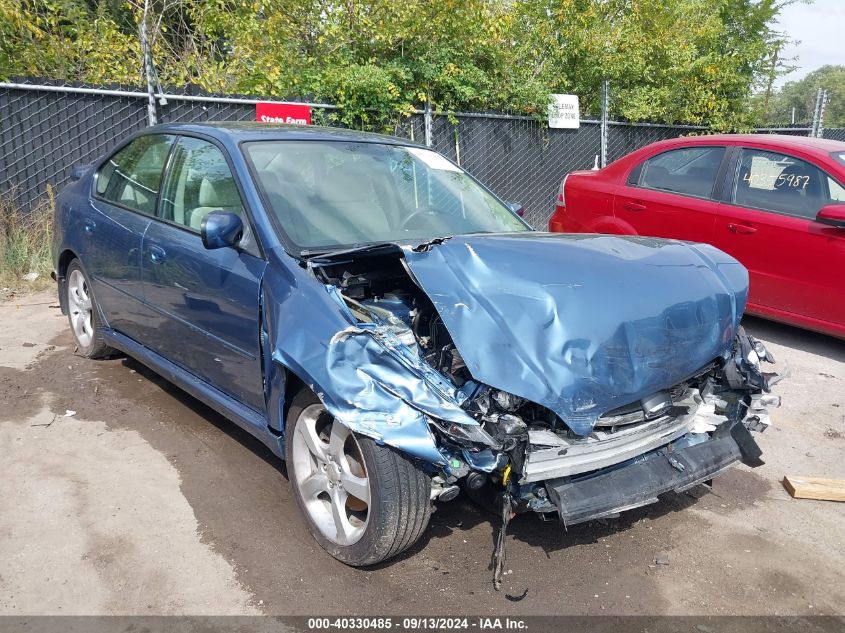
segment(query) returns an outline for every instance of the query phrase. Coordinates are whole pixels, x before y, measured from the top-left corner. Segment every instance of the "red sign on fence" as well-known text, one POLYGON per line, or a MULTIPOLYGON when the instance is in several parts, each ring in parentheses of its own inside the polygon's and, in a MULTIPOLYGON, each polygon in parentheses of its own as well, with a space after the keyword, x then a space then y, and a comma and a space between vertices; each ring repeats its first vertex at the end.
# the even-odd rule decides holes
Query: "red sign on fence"
POLYGON ((311 115, 310 106, 302 104, 294 104, 267 102, 260 102, 256 104, 256 121, 267 123, 277 123, 301 125, 310 125, 311 121, 311 115))

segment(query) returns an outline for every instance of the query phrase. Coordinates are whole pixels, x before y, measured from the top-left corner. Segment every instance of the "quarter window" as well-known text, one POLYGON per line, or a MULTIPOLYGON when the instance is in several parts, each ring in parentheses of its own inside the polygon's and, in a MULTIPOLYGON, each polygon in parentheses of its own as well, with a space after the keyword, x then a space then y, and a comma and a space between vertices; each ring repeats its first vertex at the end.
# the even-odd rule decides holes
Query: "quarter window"
POLYGON ((171 147, 174 141, 173 135, 142 135, 113 155, 101 168, 97 176, 96 191, 99 198, 150 215, 154 214, 163 170, 171 147))
POLYGON ((819 168, 805 161, 781 153, 743 148, 737 167, 737 173, 733 188, 732 201, 736 204, 814 220, 821 207, 827 204, 845 201, 845 189, 819 168))
POLYGON ((845 187, 840 185, 829 177, 827 177, 828 184, 829 188, 829 198, 832 203, 845 203, 845 187))
POLYGON ((648 160, 643 167, 639 183, 641 187, 703 198, 710 198, 715 180, 725 152, 725 147, 692 147, 672 150, 660 154, 648 160))
POLYGON ((206 216, 213 211, 221 211, 235 213, 244 218, 243 205, 235 181, 223 154, 214 144, 201 139, 190 137, 181 137, 175 149, 163 188, 159 217, 199 232, 206 216))

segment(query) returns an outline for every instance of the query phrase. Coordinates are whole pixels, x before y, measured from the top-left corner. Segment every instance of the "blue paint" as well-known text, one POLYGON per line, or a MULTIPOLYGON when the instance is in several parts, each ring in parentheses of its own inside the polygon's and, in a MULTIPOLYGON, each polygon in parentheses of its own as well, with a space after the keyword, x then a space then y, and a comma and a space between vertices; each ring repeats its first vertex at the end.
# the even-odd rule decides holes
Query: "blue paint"
MULTIPOLYGON (((75 253, 94 280, 94 292, 110 327, 109 340, 232 419, 282 455, 286 387, 294 376, 313 389, 333 415, 355 430, 446 471, 450 453, 442 452, 428 422, 429 417, 461 424, 478 424, 460 407, 478 385, 468 383, 460 390, 425 362, 416 346, 406 342, 411 307, 399 296, 368 302, 368 307, 388 309, 399 323, 377 317, 373 323, 358 323, 336 288, 324 285, 302 261, 290 255, 269 218, 238 143, 273 136, 295 140, 337 139, 404 144, 401 140, 349 132, 274 128, 245 125, 166 125, 147 131, 194 135, 213 141, 226 154, 248 216, 255 249, 204 249, 200 235, 149 216, 96 200, 91 196, 96 166, 59 195, 54 249, 57 271, 62 254, 75 253)), ((729 350, 747 297, 747 273, 736 261, 711 247, 645 239, 524 233, 455 237, 421 252, 402 247, 408 268, 434 304, 476 380, 545 405, 560 415, 575 432, 586 435, 600 414, 677 383, 729 350)), ((483 471, 497 467, 492 452, 464 453, 464 459, 483 471)), ((386 245, 384 254, 399 253, 399 245, 386 245)))
POLYGON ((576 434, 587 435, 600 415, 674 385, 729 351, 747 299, 748 273, 736 260, 710 246, 636 237, 580 236, 535 233, 510 235, 457 237, 418 253, 407 247, 404 255, 412 273, 434 303, 474 379, 543 405, 557 413, 576 434))

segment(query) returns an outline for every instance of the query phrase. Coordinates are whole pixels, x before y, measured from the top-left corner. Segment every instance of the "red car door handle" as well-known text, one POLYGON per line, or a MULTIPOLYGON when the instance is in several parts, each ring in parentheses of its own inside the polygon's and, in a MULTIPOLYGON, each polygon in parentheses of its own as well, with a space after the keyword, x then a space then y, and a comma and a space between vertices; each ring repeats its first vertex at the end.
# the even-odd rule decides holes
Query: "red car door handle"
POLYGON ((635 202, 626 202, 623 206, 627 209, 631 211, 641 211, 646 209, 646 206, 644 204, 635 202))
POLYGON ((757 229, 751 226, 739 224, 730 223, 726 226, 730 232, 737 234, 751 234, 756 233, 757 229))

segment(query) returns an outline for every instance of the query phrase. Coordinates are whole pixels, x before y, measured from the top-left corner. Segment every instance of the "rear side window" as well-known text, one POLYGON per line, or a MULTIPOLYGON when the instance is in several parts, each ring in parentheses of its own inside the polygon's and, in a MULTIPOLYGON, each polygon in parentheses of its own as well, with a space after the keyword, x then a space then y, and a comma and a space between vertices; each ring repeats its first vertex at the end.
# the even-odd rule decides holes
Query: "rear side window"
POLYGON ((137 138, 113 155, 101 168, 97 176, 96 193, 102 199, 139 212, 151 215, 155 213, 157 198, 163 170, 174 139, 173 135, 146 135, 137 138))
POLYGON ((672 150, 660 154, 644 162, 638 183, 641 187, 703 198, 707 198, 711 196, 718 171, 725 153, 725 147, 692 147, 672 150))
POLYGON ((781 153, 743 148, 738 162, 731 200, 736 204, 814 220, 823 205, 845 201, 845 189, 819 168, 805 161, 781 153))
POLYGON ((243 218, 243 207, 236 183, 223 154, 214 144, 201 139, 190 137, 182 137, 175 148, 163 189, 160 217, 199 232, 205 217, 214 210, 235 213, 243 218))

